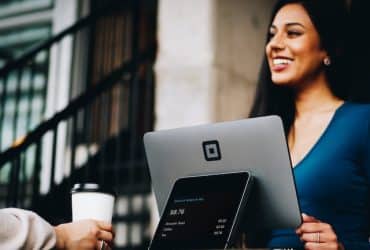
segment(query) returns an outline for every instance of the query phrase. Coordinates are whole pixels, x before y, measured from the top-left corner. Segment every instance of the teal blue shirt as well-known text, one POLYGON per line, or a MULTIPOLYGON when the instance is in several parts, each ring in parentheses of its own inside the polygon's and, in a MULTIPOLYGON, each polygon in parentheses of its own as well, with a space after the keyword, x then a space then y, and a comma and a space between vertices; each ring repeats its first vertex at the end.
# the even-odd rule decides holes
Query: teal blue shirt
MULTIPOLYGON (((346 102, 338 108, 328 126, 317 142, 303 159, 295 166, 294 171, 298 197, 301 211, 331 225, 335 231, 339 239, 344 245, 346 249, 355 250, 369 250, 370 214, 370 105, 346 102)), ((277 230, 273 232, 269 243, 269 247, 291 247, 300 249, 304 246, 293 230, 277 230)))

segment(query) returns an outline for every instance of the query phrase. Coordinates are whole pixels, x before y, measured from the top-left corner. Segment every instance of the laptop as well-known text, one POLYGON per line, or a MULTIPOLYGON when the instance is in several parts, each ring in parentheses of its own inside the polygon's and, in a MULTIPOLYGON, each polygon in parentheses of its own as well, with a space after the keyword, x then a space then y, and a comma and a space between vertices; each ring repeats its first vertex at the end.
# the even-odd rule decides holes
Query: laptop
POLYGON ((247 229, 254 230, 267 230, 298 227, 302 223, 301 213, 297 197, 292 167, 281 118, 276 115, 232 121, 150 132, 144 134, 144 144, 154 192, 158 206, 159 214, 162 215, 172 187, 177 179, 189 176, 247 171, 255 178, 249 201, 247 202, 250 206, 247 218, 247 229))
POLYGON ((205 175, 181 178, 176 181, 172 189, 156 231, 149 247, 149 250, 198 249, 225 249, 234 245, 235 241, 240 234, 240 223, 254 178, 247 172, 236 172, 234 173, 205 175))

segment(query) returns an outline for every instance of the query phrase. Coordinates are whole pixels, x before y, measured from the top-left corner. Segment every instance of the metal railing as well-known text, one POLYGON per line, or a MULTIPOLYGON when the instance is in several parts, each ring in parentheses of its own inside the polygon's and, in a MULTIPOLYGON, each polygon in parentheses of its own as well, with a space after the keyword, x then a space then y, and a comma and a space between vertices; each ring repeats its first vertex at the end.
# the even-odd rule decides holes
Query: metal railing
MULTIPOLYGON (((66 107, 38 125, 9 148, 0 154, 0 207, 11 206, 32 209, 54 224, 71 220, 70 197, 69 191, 72 185, 77 182, 109 183, 119 194, 113 220, 119 230, 124 231, 123 240, 118 238, 116 249, 139 249, 146 246, 150 237, 146 228, 150 221, 149 211, 150 183, 141 139, 144 132, 152 129, 153 119, 153 103, 154 79, 152 67, 155 55, 155 46, 149 46, 145 49, 139 49, 139 1, 125 1, 128 3, 121 6, 121 12, 128 13, 124 17, 118 12, 116 22, 124 20, 125 32, 117 32, 103 42, 95 41, 90 47, 90 65, 86 79, 87 90, 73 98, 66 107), (109 46, 115 39, 122 44, 112 48, 109 46), (107 48, 106 54, 95 46, 107 48), (114 48, 123 54, 115 53, 114 48), (122 60, 117 60, 118 55, 122 60)), ((0 79, 4 83, 1 94, 1 101, 8 94, 6 84, 10 74, 31 68, 31 73, 37 66, 35 62, 40 53, 50 54, 51 49, 59 44, 67 37, 74 39, 84 30, 89 29, 90 38, 100 30, 106 29, 113 12, 118 11, 110 9, 88 16, 27 53, 19 59, 10 62, 0 70, 0 79)), ((4 107, 0 107, 0 125, 5 118, 4 107)), ((16 84, 16 101, 21 90, 21 82, 16 84)), ((16 111, 13 118, 15 125, 18 115, 16 111)))

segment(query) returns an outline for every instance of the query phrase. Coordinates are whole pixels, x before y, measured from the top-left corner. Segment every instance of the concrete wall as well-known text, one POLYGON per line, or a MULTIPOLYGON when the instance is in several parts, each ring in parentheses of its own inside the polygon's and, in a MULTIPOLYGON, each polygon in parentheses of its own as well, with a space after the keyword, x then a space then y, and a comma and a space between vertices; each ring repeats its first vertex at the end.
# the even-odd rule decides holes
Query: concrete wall
POLYGON ((273 0, 189 0, 185 1, 175 0, 160 0, 159 5, 159 51, 156 66, 156 120, 155 129, 171 128, 218 121, 232 120, 247 117, 254 94, 256 81, 263 54, 265 34, 273 0))
POLYGON ((212 120, 212 114, 211 110, 213 93, 210 93, 213 78, 212 65, 214 60, 213 37, 213 10, 214 0, 161 0, 159 3, 159 23, 158 27, 159 51, 156 64, 156 102, 155 107, 156 123, 155 125, 156 129, 170 128, 200 123, 208 122, 212 120))

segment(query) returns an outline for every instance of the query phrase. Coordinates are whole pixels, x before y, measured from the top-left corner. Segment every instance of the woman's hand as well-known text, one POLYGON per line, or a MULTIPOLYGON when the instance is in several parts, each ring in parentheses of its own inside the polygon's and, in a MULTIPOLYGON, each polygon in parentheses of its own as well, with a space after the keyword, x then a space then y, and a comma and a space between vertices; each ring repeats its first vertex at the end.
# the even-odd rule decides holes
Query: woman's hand
POLYGON ((88 220, 83 220, 65 224, 61 224, 55 227, 56 236, 57 240, 56 247, 58 249, 100 249, 101 243, 102 245, 102 240, 111 245, 114 237, 113 229, 111 224, 102 221, 88 220))
POLYGON ((301 240, 305 242, 305 249, 312 250, 344 250, 343 245, 339 242, 336 234, 330 224, 325 223, 311 216, 305 215, 307 214, 302 214, 303 222, 302 224, 296 231, 301 240))

